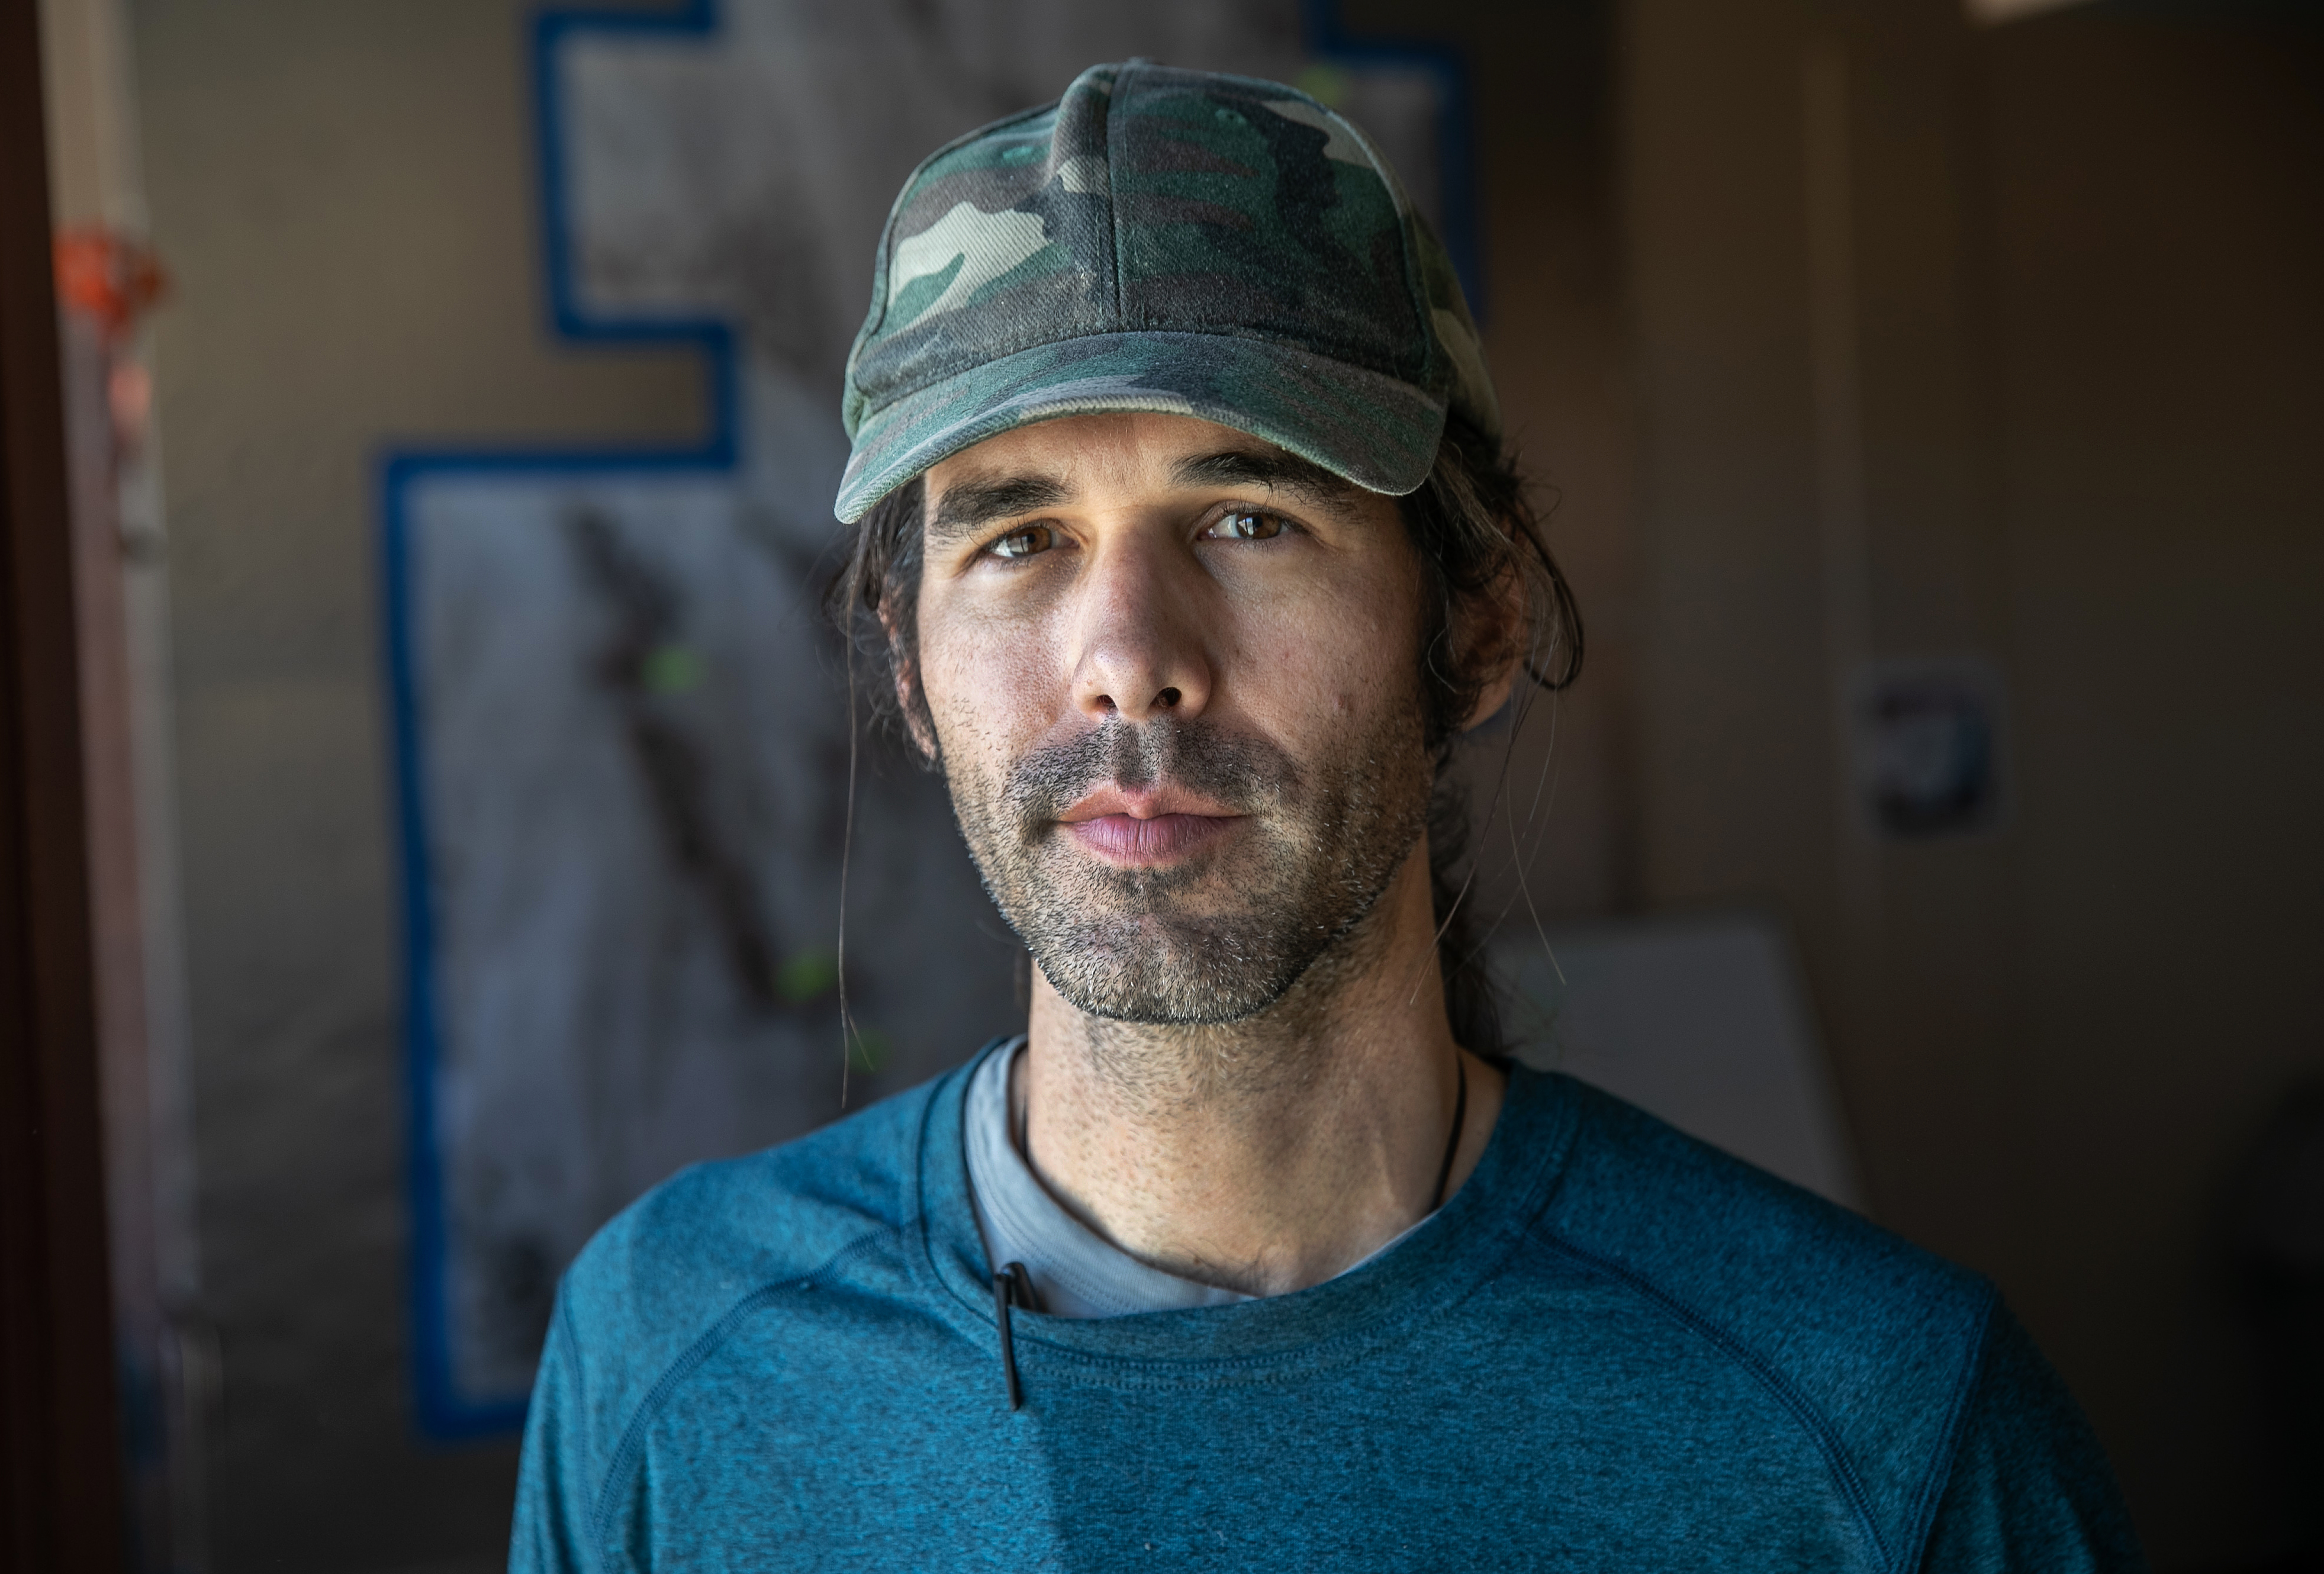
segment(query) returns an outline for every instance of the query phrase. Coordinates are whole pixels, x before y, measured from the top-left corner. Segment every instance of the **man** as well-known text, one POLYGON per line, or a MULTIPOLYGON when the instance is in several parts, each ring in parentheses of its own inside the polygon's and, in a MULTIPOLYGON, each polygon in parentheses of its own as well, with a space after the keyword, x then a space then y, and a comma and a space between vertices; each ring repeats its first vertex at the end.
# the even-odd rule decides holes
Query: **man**
POLYGON ((860 522, 845 604, 868 615, 905 732, 946 779, 972 854, 1033 960, 1029 1031, 931 1084, 779 1150, 680 1174, 608 1226, 566 1278, 532 1404, 512 1560, 519 1569, 1117 1568, 1151 1560, 1300 1568, 2132 1569, 2140 1560, 2101 1454, 2060 1383, 1985 1283, 1580 1085, 1501 1059, 1455 920, 1435 779, 1449 743, 1530 684, 1572 677, 1580 631, 1509 468, 1475 334, 1445 259, 1360 133, 1288 87, 1136 64, 1089 70, 1054 106, 990 127, 936 154, 906 185, 878 255, 874 304, 849 365, 842 519, 860 522))

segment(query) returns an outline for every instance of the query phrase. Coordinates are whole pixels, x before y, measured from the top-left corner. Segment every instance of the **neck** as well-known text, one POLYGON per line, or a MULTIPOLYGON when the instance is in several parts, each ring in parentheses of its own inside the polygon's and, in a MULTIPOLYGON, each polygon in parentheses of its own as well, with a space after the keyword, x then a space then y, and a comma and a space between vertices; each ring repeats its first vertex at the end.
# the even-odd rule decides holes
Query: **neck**
MULTIPOLYGON (((1066 1207, 1130 1255, 1181 1276, 1260 1295, 1283 1293, 1324 1280, 1368 1256, 1425 1216, 1434 1201, 1465 1061, 1450 1031, 1436 959, 1424 839, 1370 915, 1271 1008, 1240 1023, 1186 1027, 1110 1022, 1081 1013, 1036 971, 1028 1048, 1012 1091, 1034 1170, 1066 1207)), ((1503 1093, 1501 1076, 1474 1056, 1466 1056, 1467 1109, 1444 1195, 1449 1198, 1473 1168, 1491 1133, 1503 1093)))

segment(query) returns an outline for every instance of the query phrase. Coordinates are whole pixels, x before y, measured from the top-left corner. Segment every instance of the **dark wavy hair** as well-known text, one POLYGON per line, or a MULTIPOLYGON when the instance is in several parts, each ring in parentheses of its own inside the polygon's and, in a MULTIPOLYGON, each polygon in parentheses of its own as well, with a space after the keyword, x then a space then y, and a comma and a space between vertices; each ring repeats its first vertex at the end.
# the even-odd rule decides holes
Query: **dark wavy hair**
MULTIPOLYGON (((1425 612, 1420 649, 1424 739, 1436 773, 1428 821, 1432 896, 1449 1021, 1457 1043, 1489 1057, 1504 1052, 1497 1002, 1464 903, 1469 830, 1466 798, 1443 766, 1486 686, 1514 655, 1530 683, 1545 692, 1563 691, 1579 677, 1584 655, 1583 625, 1570 585, 1551 553, 1526 477, 1501 444, 1456 419, 1448 423, 1429 475, 1421 487, 1397 502, 1424 572, 1425 612), (1499 612, 1514 599, 1524 610, 1513 628, 1499 612)), ((917 677, 917 606, 922 562, 925 487, 918 478, 875 504, 857 527, 852 552, 825 591, 825 608, 847 640, 852 689, 859 654, 870 662, 870 703, 875 720, 932 738, 936 730, 917 677)))

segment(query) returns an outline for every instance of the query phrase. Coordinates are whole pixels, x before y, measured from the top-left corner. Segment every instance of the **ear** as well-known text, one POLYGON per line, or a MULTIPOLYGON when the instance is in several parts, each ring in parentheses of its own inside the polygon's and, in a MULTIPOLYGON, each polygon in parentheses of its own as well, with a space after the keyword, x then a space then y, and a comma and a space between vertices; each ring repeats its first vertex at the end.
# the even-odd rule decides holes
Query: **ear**
POLYGON ((931 716, 918 688, 916 671, 900 663, 896 668, 896 688, 901 715, 908 733, 924 765, 934 769, 940 762, 938 745, 933 728, 931 716))
POLYGON ((1506 571, 1487 592, 1474 598, 1462 611, 1459 635, 1463 658, 1481 679, 1477 701, 1461 724, 1462 732, 1472 730, 1492 717, 1508 701, 1523 666, 1526 617, 1526 581, 1521 561, 1512 553, 1506 571))
POLYGON ((892 616, 883 608, 880 615, 890 654, 897 704, 908 734, 924 766, 935 769, 940 759, 931 714, 920 687, 917 659, 906 651, 892 616))

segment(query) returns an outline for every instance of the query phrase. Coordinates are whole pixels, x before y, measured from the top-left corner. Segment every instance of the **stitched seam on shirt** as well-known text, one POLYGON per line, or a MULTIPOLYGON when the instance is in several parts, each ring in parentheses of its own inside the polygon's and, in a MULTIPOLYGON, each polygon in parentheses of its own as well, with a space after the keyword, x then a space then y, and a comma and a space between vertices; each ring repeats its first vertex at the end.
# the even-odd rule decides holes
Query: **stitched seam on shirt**
POLYGON ((1274 1382, 1347 1365, 1386 1344, 1409 1341, 1427 1324, 1450 1315, 1497 1277, 1500 1266, 1522 1246, 1526 1230, 1515 1229, 1489 1266, 1457 1295, 1397 1312, 1385 1313, 1360 1325, 1289 1349, 1266 1351, 1240 1357, 1198 1357, 1189 1362, 1198 1371, 1155 1370, 1155 1357, 1106 1355, 1055 1344, 1020 1324, 1014 1337, 1022 1365, 1028 1346, 1038 1346, 1037 1359, 1057 1364, 1042 1376, 1075 1385, 1141 1390, 1198 1390, 1222 1384, 1274 1382))
POLYGON ((1108 1356, 1053 1344, 1020 1326, 1015 1337, 1021 1362, 1028 1345, 1041 1346, 1039 1359, 1056 1361, 1057 1367, 1042 1375, 1076 1385, 1148 1391, 1198 1390, 1225 1384, 1257 1384, 1284 1381, 1349 1365, 1384 1346, 1412 1341, 1430 1323, 1447 1318, 1498 1278, 1505 1263, 1521 1248, 1530 1229, 1514 1228, 1499 1251, 1463 1290, 1448 1299, 1422 1302, 1403 1312, 1385 1313, 1357 1327, 1289 1349, 1268 1351, 1242 1357, 1197 1357, 1198 1372, 1154 1371, 1155 1358, 1148 1356, 1108 1356))
POLYGON ((1825 1457, 1827 1467, 1858 1518, 1883 1568, 1896 1569, 1895 1560, 1879 1533, 1866 1488, 1835 1433, 1819 1412, 1788 1379, 1734 1336, 1628 1268, 1564 1239, 1545 1228, 1539 1232, 1546 1246, 1619 1283, 1647 1300, 1729 1356, 1774 1394, 1809 1433, 1825 1457))
MULTIPOLYGON (((570 1548, 586 1560, 588 1569, 603 1569, 603 1561, 594 1532, 594 1503, 591 1516, 592 1534, 576 1539, 570 1533, 570 1518, 561 1500, 550 1520, 561 1554, 570 1548)), ((561 1284, 552 1309, 552 1341, 561 1339, 563 1348, 576 1352, 582 1348, 572 1319, 571 1303, 561 1284)), ((567 1361, 568 1382, 577 1392, 576 1409, 585 1418, 587 1413, 586 1371, 576 1358, 567 1361)), ((531 1432, 543 1413, 537 1401, 529 1413, 526 1442, 528 1455, 531 1448, 531 1432)), ((593 1472, 586 1451, 583 1456, 584 1483, 593 1472)), ((544 1476, 554 1484, 556 1473, 544 1468, 544 1476)), ((559 1486, 550 1487, 561 1499, 567 1496, 559 1486)), ((545 1343, 543 1354, 544 1364, 550 1347, 545 1343)))
MULTIPOLYGON (((1130 1376, 1153 1365, 1152 1357, 1105 1355, 1053 1342, 1020 1323, 1014 1336, 1021 1366, 1030 1346, 1036 1361, 1056 1361, 1056 1368, 1044 1376, 1080 1386, 1180 1390, 1235 1382, 1263 1383, 1345 1365, 1380 1345, 1414 1338, 1428 1323, 1446 1316, 1494 1282, 1530 1237, 1541 1232, 1540 1220, 1548 1212, 1571 1173, 1573 1146, 1582 1135, 1582 1123, 1569 1101, 1572 1096, 1561 1089, 1556 1095, 1565 1106, 1563 1122, 1536 1152, 1525 1183, 1531 1205, 1515 1208, 1504 1240, 1459 1294, 1377 1317, 1355 1328, 1311 1343, 1237 1358, 1198 1358, 1199 1372, 1130 1376)), ((991 1314, 982 1307, 975 1309, 991 1327, 991 1314)))
POLYGON ((1976 1358, 1969 1363, 1957 1389, 1932 1468, 1914 1501, 1911 1520, 1914 1533, 1904 1544, 1915 1550, 1912 1567, 1916 1570, 1927 1560, 1928 1542, 1943 1493, 1959 1464, 1958 1454, 1966 1429, 1969 1411, 1989 1362, 1998 1295, 1988 1288, 1976 1340, 1976 1358))
POLYGON ((781 1294, 827 1281, 844 1262, 918 1225, 918 1219, 873 1229, 839 1250, 809 1274, 765 1284, 747 1294, 674 1360, 650 1389, 626 1428, 590 1513, 592 1536, 601 1565, 612 1566, 607 1542, 618 1492, 640 1461, 650 1423, 679 1384, 699 1367, 738 1325, 781 1294))

